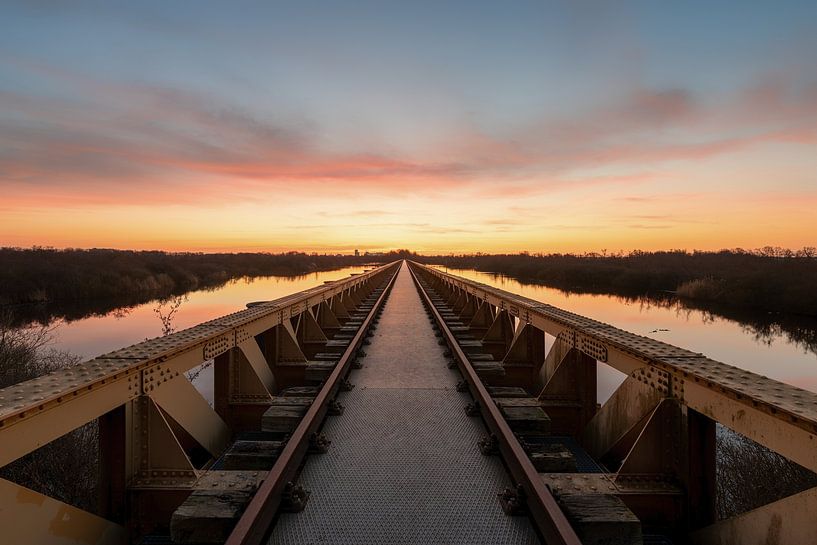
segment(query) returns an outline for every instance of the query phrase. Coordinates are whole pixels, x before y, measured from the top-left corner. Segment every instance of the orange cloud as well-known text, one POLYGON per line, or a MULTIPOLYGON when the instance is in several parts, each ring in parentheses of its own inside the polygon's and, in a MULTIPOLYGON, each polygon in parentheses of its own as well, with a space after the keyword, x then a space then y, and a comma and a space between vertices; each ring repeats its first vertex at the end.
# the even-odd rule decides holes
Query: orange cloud
POLYGON ((570 118, 532 120, 528 126, 493 131, 476 123, 459 127, 440 146, 422 155, 386 145, 379 149, 356 149, 352 144, 343 152, 324 146, 314 123, 297 119, 271 121, 228 104, 177 90, 97 81, 50 68, 36 67, 43 76, 70 83, 78 95, 55 99, 4 92, 0 98, 0 186, 3 192, 0 244, 41 243, 184 248, 337 248, 355 239, 373 247, 410 246, 415 248, 476 250, 529 249, 572 244, 576 248, 691 245, 711 238, 714 224, 723 238, 715 246, 745 244, 750 235, 760 239, 765 232, 746 225, 765 206, 778 208, 762 213, 780 223, 771 231, 782 241, 804 241, 815 222, 802 214, 808 199, 789 201, 771 196, 762 206, 748 198, 763 191, 717 196, 712 174, 696 168, 704 159, 737 156, 722 182, 734 190, 753 169, 754 152, 781 145, 793 150, 801 164, 792 167, 800 179, 814 180, 808 159, 817 140, 817 92, 777 82, 747 89, 722 104, 709 104, 685 90, 651 91, 637 89, 605 106, 570 118), (677 214, 670 209, 694 202, 696 207, 677 214), (739 209, 735 214, 724 212, 725 202, 739 209), (698 180, 691 190, 675 187, 698 180))

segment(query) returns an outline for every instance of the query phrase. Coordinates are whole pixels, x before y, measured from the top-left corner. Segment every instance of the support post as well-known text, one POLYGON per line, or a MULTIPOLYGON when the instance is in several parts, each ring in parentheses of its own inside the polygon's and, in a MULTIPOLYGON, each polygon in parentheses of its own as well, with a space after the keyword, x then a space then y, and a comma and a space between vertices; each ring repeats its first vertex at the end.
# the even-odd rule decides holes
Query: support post
POLYGON ((687 504, 688 526, 690 530, 698 529, 711 524, 715 522, 716 511, 715 503, 717 483, 716 478, 716 426, 715 421, 691 409, 686 409, 687 433, 688 441, 687 448, 686 473, 683 477, 687 491, 687 504))
POLYGON ((104 518, 120 524, 126 522, 127 468, 126 434, 127 430, 126 407, 123 405, 103 415, 98 419, 99 427, 99 480, 98 487, 99 515, 104 518))

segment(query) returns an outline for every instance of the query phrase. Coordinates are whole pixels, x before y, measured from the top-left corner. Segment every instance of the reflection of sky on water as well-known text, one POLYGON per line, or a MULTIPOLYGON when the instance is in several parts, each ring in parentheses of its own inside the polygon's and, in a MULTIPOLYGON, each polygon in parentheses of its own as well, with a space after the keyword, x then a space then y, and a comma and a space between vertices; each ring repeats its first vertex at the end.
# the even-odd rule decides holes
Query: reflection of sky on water
MULTIPOLYGON (((350 267, 333 271, 319 272, 297 277, 262 277, 254 279, 241 279, 230 282, 216 289, 188 292, 173 319, 173 325, 176 331, 190 327, 211 319, 243 309, 248 302, 275 299, 322 284, 326 281, 341 279, 363 271, 366 267, 350 267)), ((162 322, 153 310, 160 308, 166 314, 171 304, 154 301, 124 311, 120 310, 100 317, 91 317, 57 325, 54 334, 55 348, 81 355, 85 360, 162 334, 162 322)), ((196 385, 207 399, 212 399, 213 379, 212 368, 203 371, 196 380, 196 385)))
MULTIPOLYGON (((534 284, 523 284, 514 279, 495 274, 468 270, 446 269, 452 273, 608 323, 617 327, 704 354, 710 358, 813 391, 817 391, 817 355, 808 351, 778 331, 760 339, 740 323, 713 315, 704 311, 649 304, 608 295, 566 293, 556 289, 534 284)), ((623 378, 617 371, 600 366, 599 379, 599 398, 605 400, 623 378)))
MULTIPOLYGON (((546 286, 523 284, 507 277, 469 270, 452 270, 453 273, 603 321, 634 333, 651 337, 704 354, 714 359, 810 390, 817 391, 817 355, 804 349, 778 332, 760 340, 740 323, 702 311, 646 304, 613 296, 589 294, 568 294, 546 286)), ((299 277, 270 277, 233 281, 215 290, 190 292, 174 317, 174 327, 179 330, 243 308, 246 302, 275 299, 332 280, 343 278, 363 270, 359 267, 315 273, 299 277)), ((59 325, 54 333, 57 348, 90 358, 161 334, 162 324, 154 311, 160 303, 154 302, 133 307, 127 312, 120 311, 100 317, 91 317, 59 325)), ((622 379, 622 374, 600 365, 599 376, 599 398, 605 400, 622 379)), ((212 391, 212 372, 204 371, 196 382, 200 389, 212 391)))

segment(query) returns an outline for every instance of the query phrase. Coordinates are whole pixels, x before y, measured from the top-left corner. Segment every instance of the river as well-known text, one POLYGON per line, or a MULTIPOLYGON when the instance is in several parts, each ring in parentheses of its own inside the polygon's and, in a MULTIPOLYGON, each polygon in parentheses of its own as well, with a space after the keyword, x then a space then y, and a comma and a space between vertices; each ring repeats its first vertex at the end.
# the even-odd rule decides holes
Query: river
MULTIPOLYGON (((453 268, 449 272, 587 316, 635 333, 651 337, 704 354, 714 359, 809 390, 817 392, 817 353, 778 330, 760 336, 747 324, 717 316, 705 311, 684 308, 681 304, 660 305, 644 300, 630 300, 612 295, 570 294, 540 285, 523 283, 501 275, 453 268)), ((68 322, 60 321, 53 324, 54 347, 77 354, 86 359, 163 334, 163 322, 158 313, 166 316, 173 308, 173 301, 148 303, 98 316, 93 316, 68 322)), ((236 280, 214 289, 190 292, 181 298, 171 320, 173 329, 179 330, 243 308, 247 302, 273 299, 363 271, 365 267, 351 267, 292 277, 264 277, 236 280)), ((621 374, 605 365, 599 365, 599 400, 604 401, 623 378, 621 374)), ((208 399, 212 394, 212 376, 205 371, 196 381, 197 386, 208 399)))
MULTIPOLYGON (((773 328, 761 335, 750 324, 717 316, 710 312, 685 307, 679 302, 661 304, 647 299, 630 299, 613 295, 583 294, 568 293, 541 285, 523 283, 515 279, 498 274, 467 270, 438 267, 442 270, 589 317, 637 334, 646 336, 703 354, 713 359, 817 393, 817 352, 794 339, 784 331, 773 328)), ((601 363, 599 367, 599 401, 605 401, 623 379, 624 375, 601 363)), ((817 320, 805 319, 798 320, 799 328, 817 328, 817 320)))

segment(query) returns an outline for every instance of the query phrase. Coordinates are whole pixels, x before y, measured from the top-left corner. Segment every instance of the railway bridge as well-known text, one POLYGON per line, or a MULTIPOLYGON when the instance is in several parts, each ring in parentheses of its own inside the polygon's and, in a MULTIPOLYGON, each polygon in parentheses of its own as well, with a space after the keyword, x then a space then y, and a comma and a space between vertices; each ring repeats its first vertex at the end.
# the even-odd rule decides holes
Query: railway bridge
POLYGON ((731 518, 717 521, 714 503, 717 485, 716 426, 724 426, 811 470, 817 472, 817 395, 570 312, 412 262, 396 262, 273 301, 248 304, 245 310, 103 355, 82 364, 0 390, 0 466, 6 466, 83 425, 97 425, 99 438, 99 502, 94 514, 7 480, 0 480, 0 542, 11 544, 400 544, 682 544, 817 544, 817 489, 808 489, 731 518), (608 365, 628 376, 607 401, 597 404, 597 366, 608 365), (205 400, 186 375, 208 361, 214 368, 214 398, 205 400))

